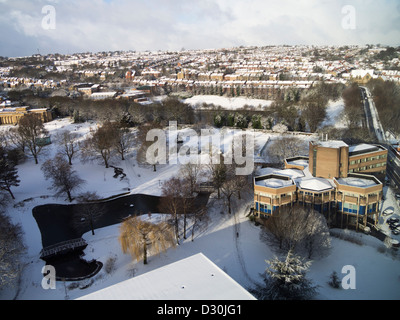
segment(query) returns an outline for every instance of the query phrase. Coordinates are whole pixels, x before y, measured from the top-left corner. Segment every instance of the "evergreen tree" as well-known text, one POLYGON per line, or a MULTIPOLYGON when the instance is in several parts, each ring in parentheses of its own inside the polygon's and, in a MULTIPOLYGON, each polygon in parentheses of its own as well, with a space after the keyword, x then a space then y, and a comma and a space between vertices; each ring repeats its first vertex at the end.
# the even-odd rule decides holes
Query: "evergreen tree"
POLYGON ((0 146, 0 190, 4 190, 8 192, 14 200, 15 198, 11 190, 11 187, 14 186, 16 187, 19 186, 20 181, 18 178, 17 169, 15 163, 9 159, 8 155, 3 147, 0 146))
POLYGON ((316 293, 316 286, 313 286, 312 281, 306 278, 306 273, 311 263, 302 261, 299 256, 293 255, 291 251, 289 251, 284 261, 280 260, 276 257, 269 261, 265 261, 271 266, 266 270, 266 274, 264 280, 266 287, 258 286, 251 292, 254 294, 260 299, 269 300, 304 300, 311 299, 316 293))
POLYGON ((341 283, 341 282, 336 271, 335 272, 334 270, 330 276, 330 281, 328 283, 331 287, 335 288, 339 288, 341 283))

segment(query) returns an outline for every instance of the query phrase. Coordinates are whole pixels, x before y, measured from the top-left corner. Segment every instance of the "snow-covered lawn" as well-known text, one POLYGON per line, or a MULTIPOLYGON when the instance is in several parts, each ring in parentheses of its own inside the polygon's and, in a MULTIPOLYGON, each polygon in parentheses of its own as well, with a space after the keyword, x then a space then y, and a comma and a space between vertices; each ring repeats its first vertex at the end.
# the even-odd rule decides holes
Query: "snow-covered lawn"
MULTIPOLYGON (((58 282, 55 290, 44 290, 41 285, 43 279, 41 272, 44 262, 38 257, 42 248, 40 231, 32 214, 32 209, 38 205, 52 203, 68 203, 64 198, 54 198, 52 190, 48 190, 49 183, 45 181, 39 165, 35 165, 31 158, 17 168, 22 184, 13 190, 17 200, 8 204, 7 211, 13 221, 21 224, 24 231, 24 239, 27 251, 24 257, 24 269, 18 288, 0 292, 0 299, 51 299, 64 299, 67 293, 69 299, 74 299, 160 267, 201 252, 245 288, 251 288, 254 282, 262 283, 259 274, 263 272, 267 266, 265 261, 273 257, 274 253, 269 246, 260 240, 261 228, 255 225, 245 216, 252 201, 251 195, 235 206, 235 214, 221 213, 224 205, 222 201, 217 202, 209 213, 210 219, 207 228, 196 231, 194 242, 189 237, 181 245, 158 256, 150 256, 148 265, 131 261, 131 257, 122 253, 118 240, 119 224, 96 230, 94 237, 90 231, 83 236, 89 244, 84 253, 87 260, 96 259, 105 264, 111 259, 115 260, 113 271, 107 273, 104 267, 95 277, 79 282, 58 282)), ((382 242, 370 236, 349 232, 362 240, 363 246, 336 238, 332 238, 332 249, 328 256, 314 261, 307 276, 319 286, 317 299, 400 299, 400 262, 398 253, 392 254, 383 248, 382 242), (327 283, 332 272, 336 270, 340 279, 345 275, 340 272, 345 265, 353 265, 356 271, 356 290, 332 289, 327 283)), ((179 164, 158 166, 157 172, 153 172, 153 167, 139 166, 131 153, 127 160, 114 164, 123 168, 128 177, 122 180, 113 178, 114 170, 95 163, 81 164, 78 158, 73 161, 75 170, 86 182, 81 191, 96 191, 102 198, 121 193, 129 189, 133 193, 142 193, 160 195, 160 184, 165 180, 178 174, 179 164)), ((76 126, 67 119, 53 121, 45 125, 53 136, 61 128, 79 132, 82 136, 88 134, 90 127, 94 128, 95 124, 84 123, 76 126)), ((385 189, 386 199, 382 208, 393 206, 399 212, 390 190, 385 189)), ((47 154, 40 155, 39 160, 42 164, 45 158, 53 156, 56 151, 56 144, 47 147, 47 154)), ((261 148, 268 140, 270 136, 257 133, 256 144, 261 148)), ((163 219, 160 215, 153 214, 150 219, 163 219)), ((386 218, 380 220, 383 224, 386 218)))
POLYGON ((216 106, 220 106, 224 109, 231 110, 242 109, 245 105, 253 107, 257 110, 262 110, 270 106, 273 101, 269 100, 258 99, 254 99, 245 97, 232 97, 232 98, 220 96, 210 95, 198 95, 184 100, 184 102, 190 105, 195 108, 201 108, 204 103, 209 104, 213 104, 216 106))
POLYGON ((344 128, 347 126, 341 115, 342 112, 344 108, 344 103, 343 99, 340 99, 336 101, 329 100, 328 104, 326 112, 327 112, 327 117, 325 121, 320 125, 320 127, 329 126, 333 126, 336 128, 344 128))

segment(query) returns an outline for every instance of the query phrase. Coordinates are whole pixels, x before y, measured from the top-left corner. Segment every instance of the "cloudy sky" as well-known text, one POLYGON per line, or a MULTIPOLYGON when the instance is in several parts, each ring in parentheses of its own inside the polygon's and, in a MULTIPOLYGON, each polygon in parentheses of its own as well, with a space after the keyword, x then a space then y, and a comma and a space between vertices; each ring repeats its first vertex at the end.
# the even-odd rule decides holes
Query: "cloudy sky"
POLYGON ((278 44, 335 45, 358 44, 379 44, 396 46, 400 45, 400 0, 394 0, 78 0, 0 0, 0 56, 24 56, 36 53, 65 53, 125 50, 161 50, 202 49, 254 45, 258 46, 278 44))

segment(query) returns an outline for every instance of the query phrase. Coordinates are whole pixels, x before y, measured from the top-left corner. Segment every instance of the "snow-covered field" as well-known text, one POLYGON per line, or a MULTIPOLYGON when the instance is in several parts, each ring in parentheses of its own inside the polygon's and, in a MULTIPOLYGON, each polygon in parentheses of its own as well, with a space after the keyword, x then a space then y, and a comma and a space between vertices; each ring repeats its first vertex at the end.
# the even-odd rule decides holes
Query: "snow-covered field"
POLYGON ((344 128, 347 126, 344 120, 342 119, 341 114, 344 108, 344 103, 343 99, 338 99, 340 100, 334 101, 330 100, 328 103, 327 110, 327 118, 321 125, 321 127, 328 126, 333 126, 336 128, 344 128))
MULTIPOLYGON (((209 213, 210 219, 207 228, 197 231, 193 243, 189 237, 181 245, 158 256, 150 256, 148 265, 131 261, 131 257, 122 253, 118 240, 119 224, 96 230, 94 237, 90 232, 83 235, 88 243, 85 253, 88 260, 95 259, 105 263, 110 259, 116 259, 112 273, 107 273, 104 267, 95 277, 79 282, 58 282, 55 290, 44 290, 41 285, 44 262, 38 257, 42 247, 40 233, 31 210, 38 205, 52 203, 68 203, 64 198, 53 198, 52 190, 48 190, 49 182, 45 181, 39 165, 35 165, 32 158, 18 166, 18 171, 21 182, 19 187, 13 189, 16 198, 15 202, 10 202, 6 210, 14 222, 21 224, 24 231, 24 239, 27 251, 24 257, 24 270, 18 288, 0 291, 0 299, 65 299, 67 294, 69 299, 74 299, 160 267, 201 252, 245 288, 250 288, 255 282, 262 283, 260 275, 268 265, 264 261, 273 258, 274 253, 264 242, 260 241, 260 227, 256 226, 245 217, 252 202, 252 194, 236 204, 234 214, 221 213, 225 203, 217 201, 209 213), (239 229, 239 237, 235 234, 239 229)), ((383 243, 373 237, 348 231, 343 231, 359 238, 363 246, 333 237, 330 255, 314 261, 307 276, 319 286, 317 299, 400 299, 400 262, 398 253, 393 254, 384 249, 383 243), (344 275, 341 271, 344 265, 353 265, 356 271, 356 289, 333 289, 327 284, 331 271, 336 271, 341 279, 344 275)), ((160 195, 162 182, 178 174, 180 164, 158 166, 156 173, 151 166, 144 167, 138 165, 134 156, 130 154, 125 161, 116 162, 115 165, 123 168, 128 177, 121 181, 113 178, 113 168, 105 169, 103 165, 94 163, 81 164, 77 157, 73 162, 74 168, 86 183, 80 191, 96 191, 102 198, 125 192, 128 188, 133 193, 142 193, 160 195)), ((90 128, 96 128, 96 123, 72 124, 69 119, 61 119, 45 124, 52 136, 59 130, 75 131, 84 136, 89 133, 90 128)), ((255 137, 256 147, 260 149, 270 139, 274 139, 277 135, 257 133, 255 137)), ((392 191, 385 188, 385 200, 383 208, 392 207, 399 213, 392 191)), ((56 144, 47 147, 47 154, 42 154, 38 159, 42 164, 47 157, 52 157, 56 151, 56 144)), ((150 219, 161 219, 159 215, 153 214, 150 219)), ((383 218, 379 218, 382 225, 387 228, 383 218)), ((1 131, 7 127, 0 127, 1 131)))
POLYGON ((203 103, 209 104, 213 104, 216 106, 220 106, 224 109, 231 110, 242 109, 246 105, 254 107, 257 110, 262 110, 270 106, 273 101, 269 100, 258 99, 254 99, 245 97, 231 97, 233 98, 211 95, 198 95, 184 100, 184 102, 190 105, 195 108, 201 108, 203 103))

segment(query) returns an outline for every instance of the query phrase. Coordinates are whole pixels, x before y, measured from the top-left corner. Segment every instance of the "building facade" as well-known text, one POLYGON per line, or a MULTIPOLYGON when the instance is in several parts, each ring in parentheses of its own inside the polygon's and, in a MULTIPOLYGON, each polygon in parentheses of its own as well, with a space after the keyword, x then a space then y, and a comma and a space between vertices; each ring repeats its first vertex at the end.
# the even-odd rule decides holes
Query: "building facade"
POLYGON ((342 141, 325 141, 321 142, 309 142, 309 157, 302 156, 286 159, 284 169, 267 168, 261 169, 261 174, 254 178, 254 213, 261 218, 266 218, 279 212, 280 207, 291 206, 296 203, 316 210, 325 215, 328 220, 341 226, 350 225, 357 226, 377 223, 379 204, 382 199, 383 185, 380 180, 370 173, 380 173, 385 172, 386 168, 387 151, 383 146, 362 144, 350 147, 342 141))
POLYGON ((36 114, 43 122, 47 122, 52 120, 52 115, 50 111, 44 108, 38 109, 32 109, 28 107, 16 107, 14 108, 8 108, 0 109, 0 125, 5 124, 9 124, 16 125, 23 116, 27 114, 36 114))

